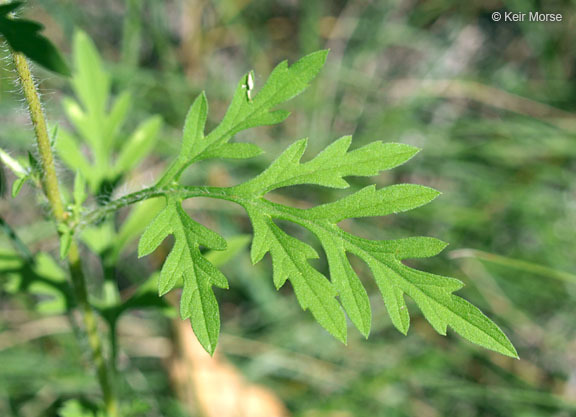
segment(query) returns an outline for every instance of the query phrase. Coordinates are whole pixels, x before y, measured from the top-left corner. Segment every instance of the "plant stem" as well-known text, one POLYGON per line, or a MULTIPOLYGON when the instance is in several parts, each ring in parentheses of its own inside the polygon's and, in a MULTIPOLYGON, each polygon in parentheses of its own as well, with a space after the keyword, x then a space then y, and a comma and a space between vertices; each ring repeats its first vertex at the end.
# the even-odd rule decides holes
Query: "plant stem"
POLYGON ((118 417, 118 402, 113 388, 108 366, 104 358, 102 347, 101 336, 98 330, 96 316, 89 302, 81 261, 77 245, 72 241, 68 254, 68 261, 74 288, 75 296, 82 312, 83 320, 92 354, 92 359, 96 368, 98 379, 103 394, 107 417, 118 417))
POLYGON ((66 221, 66 213, 60 195, 58 181, 56 173, 53 155, 51 150, 50 141, 40 99, 25 56, 21 53, 13 52, 14 63, 22 85, 24 94, 27 102, 37 141, 38 150, 41 158, 42 174, 42 185, 55 219, 59 223, 66 221))
MULTIPOLYGON (((46 122, 38 92, 25 56, 19 52, 11 51, 17 72, 21 82, 33 125, 41 161, 42 177, 42 188, 49 202, 54 219, 58 225, 66 224, 68 217, 59 190, 59 186, 49 137, 46 122)), ((97 376, 103 395, 107 417, 118 417, 118 403, 112 385, 110 374, 103 356, 101 336, 98 330, 96 316, 90 304, 86 287, 86 282, 77 245, 73 240, 68 251, 67 260, 76 300, 81 310, 84 324, 92 354, 92 359, 97 372, 97 376)))
POLYGON ((79 226, 83 227, 98 221, 107 215, 116 212, 122 208, 148 199, 171 195, 185 196, 185 198, 198 197, 218 198, 227 199, 234 202, 234 197, 231 192, 232 188, 228 187, 188 187, 175 185, 170 187, 158 187, 156 186, 148 188, 129 194, 107 203, 89 212, 83 216, 79 226))

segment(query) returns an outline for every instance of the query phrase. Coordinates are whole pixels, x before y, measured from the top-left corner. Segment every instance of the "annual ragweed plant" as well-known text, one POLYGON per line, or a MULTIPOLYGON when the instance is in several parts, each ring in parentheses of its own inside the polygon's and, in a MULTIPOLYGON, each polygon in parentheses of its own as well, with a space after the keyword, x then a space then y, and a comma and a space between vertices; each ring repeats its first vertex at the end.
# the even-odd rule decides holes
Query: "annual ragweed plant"
POLYGON ((419 152, 418 148, 405 144, 376 141, 357 148, 350 136, 339 138, 314 157, 305 157, 308 139, 296 140, 256 177, 230 187, 188 186, 181 182, 182 173, 199 161, 222 159, 251 159, 263 153, 256 143, 234 142, 235 135, 250 128, 284 123, 290 113, 276 108, 306 90, 324 66, 329 51, 320 51, 307 55, 291 65, 284 61, 277 65, 259 89, 255 87, 252 71, 240 79, 224 117, 211 131, 205 131, 210 106, 205 92, 199 94, 187 113, 179 152, 154 185, 113 200, 114 190, 131 171, 151 153, 161 128, 161 118, 151 116, 130 133, 122 129, 130 108, 130 94, 124 93, 112 100, 110 78, 92 41, 80 31, 74 39, 74 60, 71 82, 75 97, 62 100, 73 130, 60 129, 49 136, 39 97, 26 60, 27 53, 40 64, 68 74, 66 63, 59 57, 47 59, 18 44, 14 34, 20 29, 30 36, 38 36, 39 27, 13 18, 17 3, 0 6, 0 31, 8 42, 32 118, 40 158, 15 158, 2 150, 0 158, 19 177, 14 196, 26 180, 43 191, 60 235, 60 257, 67 260, 72 286, 64 283, 65 272, 46 254, 36 255, 26 252, 13 232, 10 236, 25 257, 15 262, 30 278, 14 281, 13 290, 32 287, 22 284, 35 280, 50 284, 35 286, 35 291, 46 294, 62 293, 60 307, 66 311, 77 305, 81 308, 108 416, 119 415, 112 381, 93 313, 95 308, 113 329, 119 316, 129 308, 153 305, 147 291, 154 283, 160 297, 181 287, 180 316, 190 321, 199 342, 212 355, 218 343, 220 324, 218 301, 212 288, 229 288, 228 280, 220 270, 214 254, 239 249, 238 239, 227 239, 191 218, 181 205, 185 200, 200 197, 231 201, 244 209, 252 225, 250 256, 254 265, 268 255, 272 262, 272 279, 278 290, 289 281, 300 306, 311 313, 319 324, 345 344, 348 330, 346 315, 362 335, 369 337, 372 317, 368 295, 347 256, 352 253, 369 267, 394 327, 406 335, 411 321, 406 296, 412 299, 433 328, 444 336, 449 327, 469 341, 507 356, 516 357, 516 350, 498 326, 474 306, 454 293, 464 285, 458 280, 411 268, 403 260, 435 256, 446 247, 446 242, 430 237, 410 237, 394 240, 367 240, 339 227, 341 220, 389 215, 414 209, 433 201, 440 192, 417 184, 398 184, 380 188, 369 185, 336 201, 320 201, 315 207, 303 209, 271 201, 270 195, 290 186, 304 185, 348 189, 347 177, 370 177, 404 164, 419 152), (81 239, 111 265, 131 240, 138 238, 138 255, 143 258, 156 250, 169 235, 174 242, 160 270, 132 298, 122 301, 117 297, 102 301, 88 295, 77 240, 81 239), (288 233, 282 225, 288 222, 304 227, 318 240, 329 264, 327 276, 309 262, 320 255, 311 244, 288 233), (77 175, 70 190, 60 186, 54 165, 53 147, 58 157, 77 175), (110 219, 118 210, 139 203, 118 230, 110 219), (44 264, 57 271, 57 278, 47 279, 44 264))

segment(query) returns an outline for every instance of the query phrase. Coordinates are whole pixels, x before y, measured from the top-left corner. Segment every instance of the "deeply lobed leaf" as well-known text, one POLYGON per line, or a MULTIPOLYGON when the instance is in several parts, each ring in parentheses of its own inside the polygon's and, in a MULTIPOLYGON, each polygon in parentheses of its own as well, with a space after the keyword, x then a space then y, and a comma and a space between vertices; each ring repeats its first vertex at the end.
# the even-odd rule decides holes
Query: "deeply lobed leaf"
POLYGON ((170 234, 174 235, 175 243, 163 267, 159 284, 160 294, 164 294, 182 280, 181 316, 191 318, 193 328, 205 349, 213 353, 219 327, 218 308, 211 286, 228 287, 225 278, 199 251, 200 245, 215 249, 225 248, 224 239, 190 219, 182 209, 179 198, 202 196, 230 200, 244 207, 253 226, 251 257, 253 263, 259 262, 268 252, 272 260, 274 285, 279 288, 289 281, 302 308, 310 311, 316 320, 339 340, 346 342, 347 332, 344 310, 363 336, 369 336, 372 318, 368 296, 347 255, 355 255, 368 265, 380 291, 392 322, 399 331, 406 334, 410 324, 410 316, 405 300, 406 295, 412 298, 434 329, 444 335, 449 326, 470 341, 509 356, 517 356, 515 349, 501 330, 477 308, 453 293, 463 286, 458 280, 413 269, 402 263, 403 259, 434 256, 445 248, 446 243, 430 237, 416 237, 394 240, 368 240, 343 231, 337 224, 344 219, 387 215, 413 209, 428 203, 440 194, 432 188, 410 184, 398 184, 378 189, 368 186, 342 199, 308 209, 299 209, 267 201, 266 193, 288 186, 308 184, 337 188, 348 188, 348 176, 372 176, 406 162, 418 152, 417 148, 406 144, 374 142, 350 151, 351 136, 340 138, 311 160, 302 163, 307 144, 305 139, 296 142, 285 151, 261 174, 250 180, 230 188, 201 187, 179 188, 174 183, 186 167, 195 161, 211 158, 242 158, 256 156, 261 151, 254 144, 228 143, 234 134, 250 127, 280 122, 288 115, 284 112, 272 111, 273 107, 304 90, 325 62, 326 52, 322 51, 303 58, 290 67, 284 62, 277 66, 257 95, 248 94, 249 82, 246 76, 239 84, 231 104, 221 123, 207 136, 204 131, 208 113, 208 102, 203 92, 193 103, 186 119, 181 150, 177 159, 157 185, 169 187, 166 207, 150 224, 140 240, 139 249, 140 257, 150 253, 170 234), (319 255, 310 245, 288 234, 276 224, 276 220, 293 222, 311 231, 318 239, 327 257, 330 280, 308 262, 319 255))

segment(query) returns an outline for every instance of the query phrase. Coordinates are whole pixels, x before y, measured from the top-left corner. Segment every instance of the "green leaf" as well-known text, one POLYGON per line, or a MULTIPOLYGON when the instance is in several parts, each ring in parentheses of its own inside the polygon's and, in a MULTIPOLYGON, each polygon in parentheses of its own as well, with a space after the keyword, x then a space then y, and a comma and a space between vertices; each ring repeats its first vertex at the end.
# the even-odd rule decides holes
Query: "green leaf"
POLYGON ((23 2, 19 1, 9 3, 0 5, 0 16, 4 16, 12 12, 13 12, 19 8, 23 5, 23 2))
POLYGON ((104 69, 100 56, 94 44, 85 32, 77 31, 74 37, 74 75, 72 81, 73 88, 76 94, 80 99, 84 107, 88 112, 98 114, 104 114, 109 99, 110 81, 108 74, 104 69))
POLYGON ((13 199, 14 198, 18 195, 26 181, 30 178, 29 176, 26 176, 18 178, 13 182, 11 195, 13 199))
POLYGON ((350 319, 362 334, 367 338, 370 332, 371 324, 371 312, 369 298, 359 278, 349 262, 341 240, 334 236, 327 234, 323 240, 329 267, 332 282, 339 296, 340 300, 350 319))
POLYGON ((431 188, 410 184, 399 184, 378 189, 374 186, 368 186, 339 200, 307 209, 294 208, 265 199, 267 193, 284 187, 305 184, 336 188, 348 188, 347 176, 372 176, 405 163, 419 151, 407 144, 375 142, 350 151, 351 136, 340 138, 310 160, 301 162, 307 146, 306 139, 295 142, 258 176, 234 187, 179 187, 175 182, 184 168, 194 161, 215 157, 240 157, 255 155, 258 149, 228 142, 234 134, 246 128, 281 121, 288 113, 269 110, 274 106, 302 91, 323 65, 327 53, 323 51, 305 57, 290 67, 284 62, 277 66, 260 92, 254 96, 246 76, 240 82, 224 119, 209 135, 203 135, 209 106, 203 93, 196 99, 187 116, 182 149, 176 161, 158 183, 167 198, 166 208, 150 223, 139 242, 139 256, 151 253, 171 233, 176 242, 163 266, 159 286, 161 295, 170 290, 183 278, 182 317, 191 317, 193 327, 204 348, 213 353, 219 327, 217 304, 210 286, 227 287, 224 277, 198 250, 199 245, 219 249, 224 247, 221 238, 191 220, 183 211, 180 203, 183 198, 210 197, 235 202, 246 210, 253 227, 251 258, 255 264, 269 253, 272 261, 274 285, 279 289, 289 280, 302 309, 309 310, 320 324, 338 339, 345 342, 347 335, 345 312, 363 335, 369 337, 372 317, 368 295, 347 256, 354 255, 367 264, 379 289, 393 325, 405 335, 409 330, 410 316, 404 297, 411 297, 434 329, 445 336, 448 326, 470 341, 508 356, 517 357, 515 349, 503 332, 476 307, 454 294, 463 284, 458 280, 413 269, 403 263, 403 259, 432 257, 446 248, 446 243, 432 237, 411 237, 394 240, 369 240, 344 231, 337 225, 344 219, 388 215, 415 209, 430 202, 441 193, 431 188), (317 238, 328 259, 329 279, 313 267, 309 260, 319 256, 308 243, 289 235, 277 225, 277 221, 291 222, 307 229, 317 238))
POLYGON ((70 76, 70 69, 56 47, 44 36, 38 33, 44 29, 44 26, 34 21, 14 18, 11 14, 22 6, 23 2, 14 2, 0 6, 0 32, 13 50, 24 54, 24 55, 47 69, 65 76, 70 76))
POLYGON ((158 284, 159 295, 163 295, 173 289, 179 280, 183 279, 183 288, 180 311, 182 319, 191 318, 192 327, 201 344, 212 355, 217 343, 220 325, 218 306, 211 287, 228 288, 227 280, 218 269, 207 260, 200 252, 200 246, 212 249, 222 250, 226 248, 226 241, 216 233, 194 221, 184 212, 179 201, 173 198, 168 198, 166 206, 150 224, 144 232, 139 242, 138 252, 140 257, 147 255, 156 249, 168 235, 172 234, 174 238, 174 245, 163 266, 158 284))
MULTIPOLYGON (((105 138, 110 138, 110 141, 116 146, 124 147, 124 143, 118 141, 120 130, 126 119, 132 103, 132 96, 128 91, 124 91, 116 98, 108 115, 108 118, 104 135, 105 138)), ((149 119, 155 119, 158 117, 153 117, 149 119)))
POLYGON ((196 99, 192 105, 187 115, 184 126, 183 132, 182 147, 180 153, 180 157, 184 159, 189 159, 195 147, 200 146, 201 142, 204 138, 204 134, 205 124, 207 119, 208 107, 207 99, 203 91, 196 99))
POLYGON ((57 142, 59 130, 59 126, 57 125, 58 124, 54 125, 50 134, 50 145, 52 148, 55 147, 55 146, 57 142))
POLYGON ((70 230, 64 230, 60 235, 60 247, 59 252, 60 258, 61 260, 65 259, 68 254, 72 241, 72 234, 70 230))
POLYGON ((31 173, 36 175, 40 175, 42 173, 42 169, 40 164, 34 155, 29 151, 28 154, 28 160, 30 168, 31 173))

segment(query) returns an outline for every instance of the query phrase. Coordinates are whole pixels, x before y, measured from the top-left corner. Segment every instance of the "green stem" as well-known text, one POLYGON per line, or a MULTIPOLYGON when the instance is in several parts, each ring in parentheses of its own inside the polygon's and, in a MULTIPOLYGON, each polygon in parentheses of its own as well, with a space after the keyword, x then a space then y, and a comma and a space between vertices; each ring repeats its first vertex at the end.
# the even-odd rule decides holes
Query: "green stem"
POLYGON ((22 85, 24 94, 27 102, 37 141, 37 144, 41 159, 42 173, 42 185, 55 219, 59 223, 64 222, 67 216, 60 196, 58 183, 53 156, 50 145, 50 141, 40 99, 28 65, 25 57, 22 53, 13 52, 14 63, 22 85))
MULTIPOLYGON (((17 72, 21 82, 33 125, 41 161, 42 175, 42 188, 49 202, 52 213, 58 225, 66 224, 68 217, 60 193, 57 175, 45 118, 38 92, 26 59, 23 54, 11 51, 17 72)), ((92 359, 96 368, 98 378, 103 394, 106 412, 108 417, 118 417, 118 402, 113 390, 109 371, 103 356, 101 337, 98 330, 96 317, 90 304, 86 287, 86 282, 82 267, 77 245, 73 241, 67 255, 70 274, 76 299, 82 313, 84 324, 92 354, 92 359)))
POLYGON ((83 216, 80 222, 79 227, 87 226, 96 222, 108 215, 130 205, 149 199, 166 195, 169 189, 150 187, 127 195, 107 203, 89 212, 83 216))
POLYGON ((128 206, 148 199, 171 195, 179 196, 184 198, 203 197, 222 199, 237 202, 238 198, 232 193, 233 188, 217 187, 194 187, 178 186, 176 185, 171 187, 150 187, 124 196, 110 202, 91 211, 84 215, 80 222, 79 227, 81 228, 94 223, 106 216, 128 206))
POLYGON ((98 325, 95 313, 90 304, 78 249, 77 245, 73 242, 70 247, 68 254, 68 261, 74 288, 75 296, 82 313, 83 320, 92 354, 92 358, 97 374, 98 379, 103 395, 106 412, 108 417, 118 417, 118 403, 107 364, 104 358, 100 333, 98 329, 98 325))

